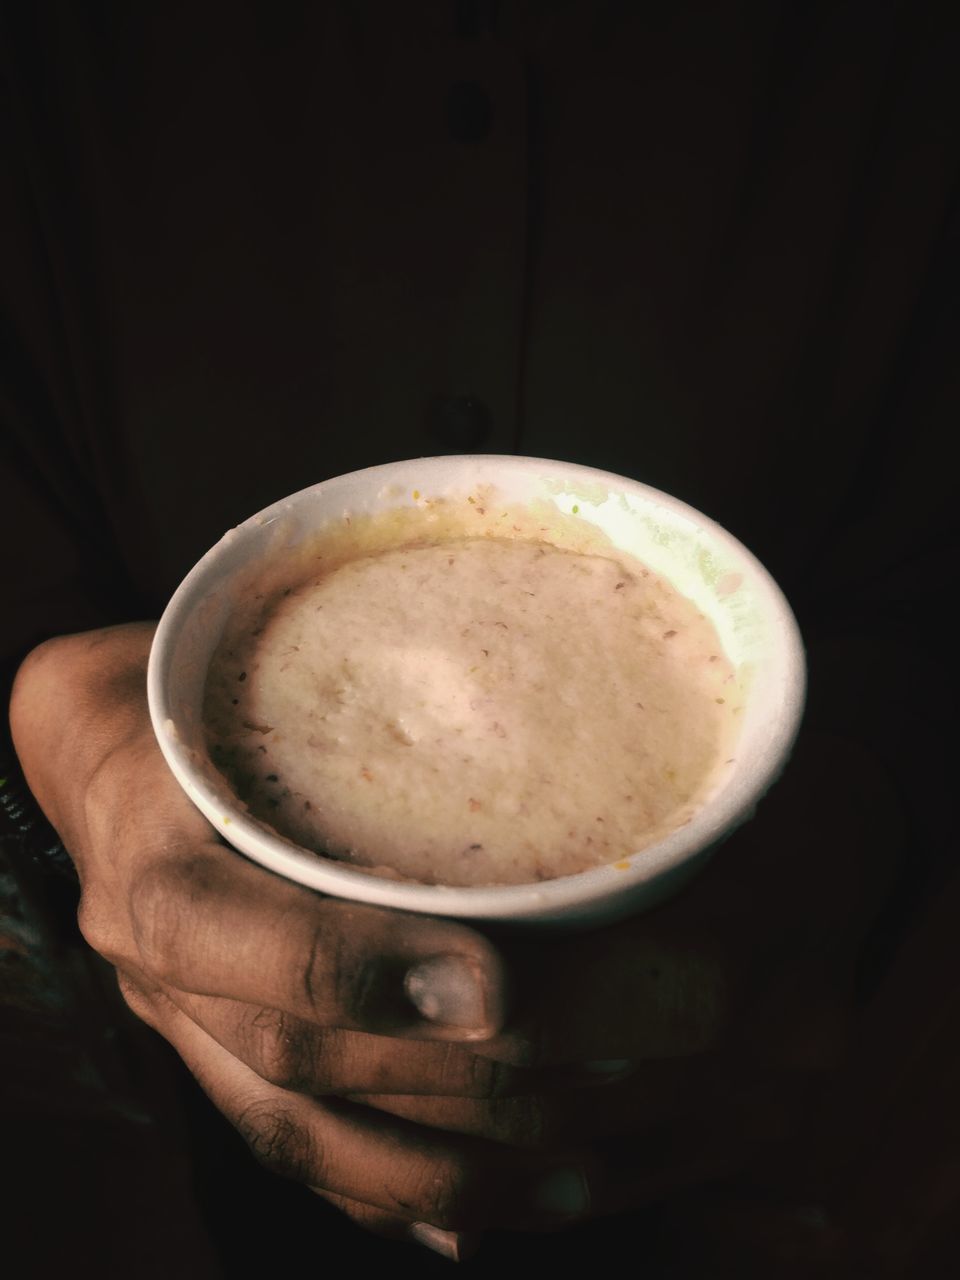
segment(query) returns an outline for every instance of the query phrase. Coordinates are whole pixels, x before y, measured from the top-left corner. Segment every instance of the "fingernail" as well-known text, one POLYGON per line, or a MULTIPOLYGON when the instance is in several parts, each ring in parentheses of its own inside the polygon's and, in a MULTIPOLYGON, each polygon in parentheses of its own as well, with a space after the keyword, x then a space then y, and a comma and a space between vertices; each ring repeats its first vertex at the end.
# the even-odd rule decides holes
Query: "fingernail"
POLYGON ((555 1170, 540 1181, 534 1190, 533 1201, 534 1207, 544 1212, 567 1216, 584 1214, 589 1207, 590 1197, 586 1180, 581 1170, 571 1168, 555 1170))
POLYGON ((480 1236, 443 1230, 427 1223, 415 1222, 409 1227, 409 1234, 415 1242, 435 1252, 448 1260, 456 1262, 463 1261, 475 1254, 480 1242, 480 1236))
POLYGON ((405 978, 405 990, 408 997, 423 1017, 429 1021, 443 1025, 481 1033, 487 1030, 489 1020, 484 985, 474 965, 462 957, 455 955, 443 955, 426 960, 408 971, 405 978))

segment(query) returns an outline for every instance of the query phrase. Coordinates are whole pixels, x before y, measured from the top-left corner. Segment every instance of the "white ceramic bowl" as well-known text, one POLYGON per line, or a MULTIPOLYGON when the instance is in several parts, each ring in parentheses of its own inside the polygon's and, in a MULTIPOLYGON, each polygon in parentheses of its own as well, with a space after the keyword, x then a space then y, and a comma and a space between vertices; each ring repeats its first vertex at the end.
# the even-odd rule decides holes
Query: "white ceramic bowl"
POLYGON ((160 748, 183 789, 228 843, 270 870, 326 894, 404 910, 457 918, 578 926, 597 924, 648 908, 677 890, 735 827, 747 819, 788 758, 802 713, 805 685, 804 654, 795 620, 779 588, 753 555, 716 523, 674 498, 635 481, 575 464, 512 456, 468 455, 401 461, 330 479, 282 500, 227 533, 191 571, 175 593, 161 619, 151 653, 148 676, 149 708, 160 748), (745 695, 743 721, 733 763, 691 822, 633 856, 580 874, 527 885, 454 888, 384 879, 304 850, 252 819, 210 763, 204 743, 200 711, 208 665, 236 602, 266 577, 282 583, 318 536, 350 537, 352 531, 396 521, 395 539, 447 518, 453 512, 478 521, 465 532, 494 531, 496 520, 571 549, 626 551, 666 578, 713 621, 745 695))

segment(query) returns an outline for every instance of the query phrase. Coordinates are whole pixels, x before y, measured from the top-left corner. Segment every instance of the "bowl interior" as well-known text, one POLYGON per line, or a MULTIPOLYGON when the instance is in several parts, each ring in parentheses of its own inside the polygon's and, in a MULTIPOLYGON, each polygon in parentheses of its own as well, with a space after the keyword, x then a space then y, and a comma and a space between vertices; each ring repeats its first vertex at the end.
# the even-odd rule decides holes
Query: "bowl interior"
POLYGON ((450 916, 578 925, 599 922, 650 906, 678 888, 721 837, 747 816, 782 767, 798 727, 804 692, 804 662, 797 626, 780 590, 752 554, 714 522, 675 499, 636 482, 588 468, 536 459, 484 455, 410 460, 337 477, 294 494, 232 529, 199 562, 176 591, 158 626, 148 673, 150 711, 161 749, 185 791, 230 844, 277 873, 324 892, 374 904, 450 916), (306 852, 251 817, 207 759, 201 713, 207 667, 237 603, 253 591, 269 591, 308 576, 317 540, 351 551, 457 534, 539 538, 574 550, 629 553, 666 578, 712 620, 737 674, 743 718, 733 763, 690 824, 626 860, 576 875, 529 885, 455 888, 386 880, 306 852))

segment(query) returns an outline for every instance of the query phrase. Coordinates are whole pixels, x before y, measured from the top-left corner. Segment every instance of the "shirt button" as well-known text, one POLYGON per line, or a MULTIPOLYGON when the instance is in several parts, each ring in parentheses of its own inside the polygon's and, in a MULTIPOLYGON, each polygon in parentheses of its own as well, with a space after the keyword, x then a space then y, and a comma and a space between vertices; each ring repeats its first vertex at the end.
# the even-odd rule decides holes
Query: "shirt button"
POLYGON ((460 452, 469 452, 480 446, 488 437, 491 425, 490 412, 484 402, 474 395, 440 397, 429 406, 427 416, 427 434, 443 451, 460 452))
POLYGON ((455 141, 467 144, 475 144, 485 140, 492 126, 493 110, 490 98, 482 87, 474 82, 458 82, 451 87, 446 97, 446 115, 449 130, 455 141))

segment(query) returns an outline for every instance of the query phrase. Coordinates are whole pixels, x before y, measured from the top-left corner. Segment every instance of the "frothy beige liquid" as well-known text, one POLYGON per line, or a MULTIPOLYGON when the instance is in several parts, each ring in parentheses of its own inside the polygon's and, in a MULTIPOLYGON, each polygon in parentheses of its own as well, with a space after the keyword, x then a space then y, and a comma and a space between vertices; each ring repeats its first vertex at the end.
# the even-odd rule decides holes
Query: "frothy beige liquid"
POLYGON ((359 558, 266 603, 260 616, 221 645, 208 681, 205 714, 211 756, 255 816, 305 847, 387 875, 451 885, 534 882, 618 861, 690 820, 730 753, 737 699, 733 672, 711 623, 662 579, 632 560, 574 553, 541 543, 481 538, 392 550, 359 558))

